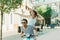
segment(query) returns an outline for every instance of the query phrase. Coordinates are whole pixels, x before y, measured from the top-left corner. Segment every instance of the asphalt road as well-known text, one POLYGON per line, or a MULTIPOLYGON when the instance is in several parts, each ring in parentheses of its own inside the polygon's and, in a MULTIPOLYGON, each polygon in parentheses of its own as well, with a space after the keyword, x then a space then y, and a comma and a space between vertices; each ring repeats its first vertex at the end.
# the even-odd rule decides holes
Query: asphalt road
MULTIPOLYGON (((42 32, 38 32, 38 35, 36 39, 39 40, 41 40, 39 38, 44 35, 48 35, 47 34, 51 35, 49 33, 56 31, 56 29, 45 28, 45 30, 44 28, 42 32)), ((21 39, 19 34, 17 34, 9 36, 7 36, 8 34, 5 34, 7 37, 3 37, 3 39, 1 40, 22 40, 22 37, 21 39)), ((33 40, 33 38, 29 38, 32 40, 33 40)), ((10 34, 15 33, 13 32, 11 33, 10 34)), ((24 39, 26 39, 25 37, 24 39)), ((52 35, 53 35, 53 34, 52 33, 52 35)), ((47 36, 45 36, 45 37, 46 37, 47 36)))

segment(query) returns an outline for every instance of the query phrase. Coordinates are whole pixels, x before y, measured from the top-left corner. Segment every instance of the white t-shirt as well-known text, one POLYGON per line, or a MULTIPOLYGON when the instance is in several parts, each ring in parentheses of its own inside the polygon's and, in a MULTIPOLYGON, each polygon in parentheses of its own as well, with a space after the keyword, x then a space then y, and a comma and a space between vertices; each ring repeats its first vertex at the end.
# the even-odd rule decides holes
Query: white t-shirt
POLYGON ((35 26, 36 20, 38 19, 30 17, 28 21, 28 25, 30 25, 35 26))

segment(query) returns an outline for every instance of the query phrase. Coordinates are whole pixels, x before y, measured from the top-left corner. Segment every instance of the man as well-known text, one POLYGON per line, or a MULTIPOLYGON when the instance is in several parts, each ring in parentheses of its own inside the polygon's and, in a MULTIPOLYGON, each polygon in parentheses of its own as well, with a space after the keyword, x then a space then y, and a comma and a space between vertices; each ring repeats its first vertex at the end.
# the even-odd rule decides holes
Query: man
POLYGON ((21 36, 28 35, 26 36, 34 35, 33 28, 31 25, 27 25, 28 21, 26 19, 22 19, 21 24, 22 22, 21 32, 21 36))

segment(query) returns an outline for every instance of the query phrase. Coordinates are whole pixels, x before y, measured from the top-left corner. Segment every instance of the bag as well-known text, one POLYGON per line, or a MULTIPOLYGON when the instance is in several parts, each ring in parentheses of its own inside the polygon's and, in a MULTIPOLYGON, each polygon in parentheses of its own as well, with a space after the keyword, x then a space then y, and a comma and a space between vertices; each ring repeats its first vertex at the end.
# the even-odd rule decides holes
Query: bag
POLYGON ((22 32, 21 31, 21 27, 19 25, 18 27, 18 33, 22 32))

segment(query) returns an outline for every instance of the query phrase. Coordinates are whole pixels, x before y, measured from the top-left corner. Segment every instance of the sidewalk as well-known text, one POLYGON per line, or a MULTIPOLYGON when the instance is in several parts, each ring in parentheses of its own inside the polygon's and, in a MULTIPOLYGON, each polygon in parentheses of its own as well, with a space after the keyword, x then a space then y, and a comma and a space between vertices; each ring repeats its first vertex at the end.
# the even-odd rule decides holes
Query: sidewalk
POLYGON ((10 36, 17 35, 19 33, 16 31, 9 31, 2 33, 2 38, 5 38, 10 36))

